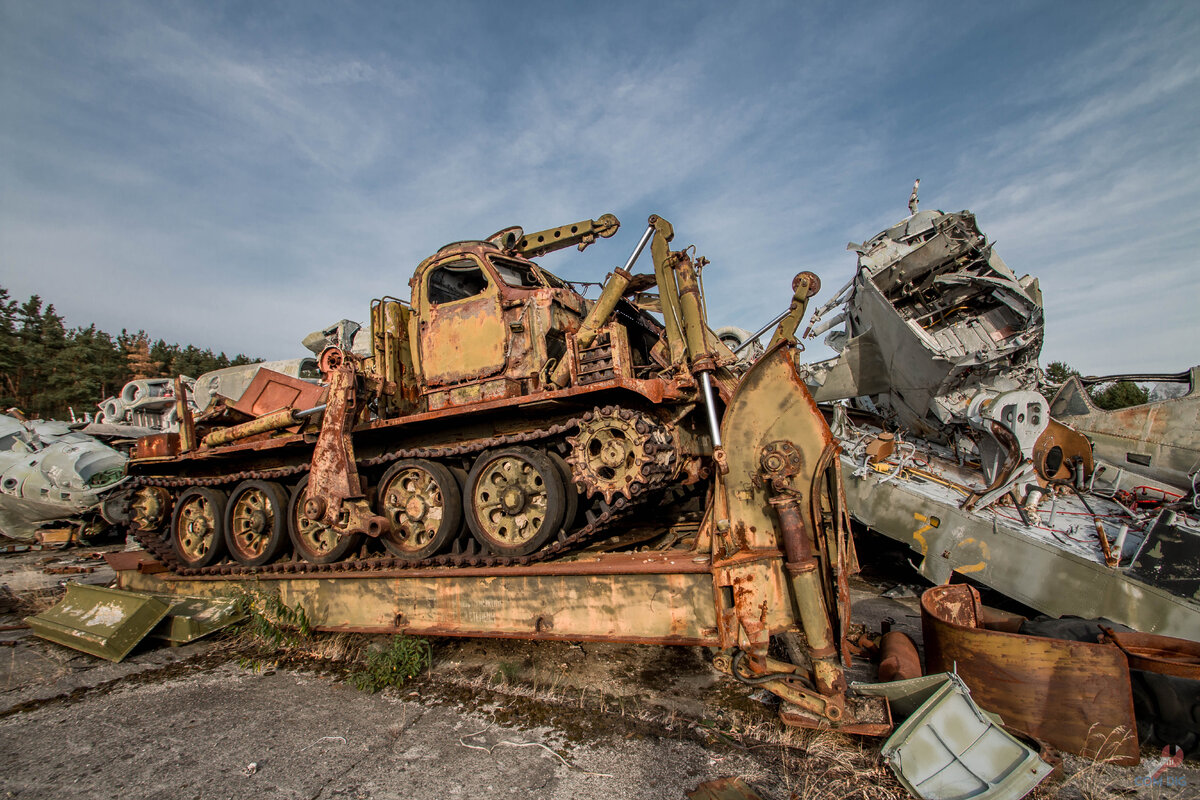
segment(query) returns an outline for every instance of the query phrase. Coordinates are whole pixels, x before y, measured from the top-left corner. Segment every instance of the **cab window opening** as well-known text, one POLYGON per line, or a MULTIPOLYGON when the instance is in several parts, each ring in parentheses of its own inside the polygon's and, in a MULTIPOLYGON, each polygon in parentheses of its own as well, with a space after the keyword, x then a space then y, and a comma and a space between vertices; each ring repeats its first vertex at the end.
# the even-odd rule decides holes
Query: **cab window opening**
POLYGON ((432 271, 428 280, 428 297, 430 304, 435 305, 465 299, 482 293, 488 288, 488 280, 486 275, 478 264, 470 260, 461 260, 440 265, 432 271))

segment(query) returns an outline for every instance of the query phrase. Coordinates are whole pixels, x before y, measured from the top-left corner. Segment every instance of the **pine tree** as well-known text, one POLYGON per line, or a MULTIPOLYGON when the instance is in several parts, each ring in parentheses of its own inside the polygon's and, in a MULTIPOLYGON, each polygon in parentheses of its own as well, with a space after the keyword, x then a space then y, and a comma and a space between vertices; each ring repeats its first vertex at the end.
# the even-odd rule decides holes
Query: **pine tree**
POLYGON ((154 360, 151 356, 148 335, 140 329, 131 339, 126 353, 126 357, 133 381, 148 378, 158 377, 162 365, 154 360))
POLYGON ((68 330, 53 305, 45 305, 37 294, 21 305, 11 298, 7 290, 0 286, 0 410, 15 406, 31 417, 67 419, 72 408, 78 417, 93 411, 100 401, 117 393, 127 382, 136 378, 173 377, 182 373, 194 377, 208 371, 233 364, 247 364, 256 361, 241 354, 231 361, 224 353, 215 356, 211 350, 166 343, 162 338, 152 343, 144 329, 132 334, 124 328, 116 338, 92 325, 68 330))
POLYGON ((0 287, 0 410, 17 405, 18 381, 18 371, 22 363, 21 346, 17 327, 18 307, 5 288, 0 287))
POLYGON ((1120 381, 1108 385, 1101 390, 1093 390, 1091 394, 1096 405, 1105 410, 1114 410, 1142 404, 1149 402, 1149 393, 1146 389, 1131 381, 1120 381))

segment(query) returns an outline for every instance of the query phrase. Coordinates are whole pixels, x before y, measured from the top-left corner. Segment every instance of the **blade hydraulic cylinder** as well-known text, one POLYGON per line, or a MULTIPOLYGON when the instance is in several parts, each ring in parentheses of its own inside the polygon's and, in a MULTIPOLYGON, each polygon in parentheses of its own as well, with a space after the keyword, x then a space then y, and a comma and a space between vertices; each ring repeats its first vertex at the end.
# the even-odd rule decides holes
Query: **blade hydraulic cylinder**
POLYGON ((820 288, 820 281, 814 273, 808 272, 802 272, 797 275, 793 281, 794 295, 789 310, 784 316, 767 349, 782 341, 794 343, 796 339, 795 333, 805 314, 809 298, 817 293, 820 288))
POLYGON ((649 224, 655 228, 658 234, 653 240, 651 247, 670 357, 671 364, 682 365, 686 357, 686 347, 681 330, 681 319, 679 295, 672 263, 673 256, 670 251, 668 245, 673 238, 673 229, 669 222, 653 214, 649 219, 649 224))
POLYGON ((814 684, 821 694, 830 695, 845 693, 847 686, 838 658, 838 653, 827 608, 825 604, 817 562, 795 496, 788 494, 774 497, 768 500, 777 512, 787 561, 785 565, 791 579, 794 597, 799 611, 813 669, 814 684))

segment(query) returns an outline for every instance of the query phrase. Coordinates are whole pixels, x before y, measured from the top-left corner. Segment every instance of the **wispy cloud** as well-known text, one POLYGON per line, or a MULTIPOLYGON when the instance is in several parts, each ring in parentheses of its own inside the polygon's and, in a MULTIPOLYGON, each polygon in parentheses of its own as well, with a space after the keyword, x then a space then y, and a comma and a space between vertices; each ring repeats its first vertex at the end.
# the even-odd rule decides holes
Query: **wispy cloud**
POLYGON ((569 278, 596 280, 624 258, 652 211, 674 220, 680 244, 693 243, 714 262, 705 277, 713 324, 759 325, 783 307, 794 272, 814 268, 831 291, 849 276, 855 263, 844 242, 863 239, 902 216, 912 178, 923 177, 924 207, 973 208, 1014 270, 1040 275, 1047 299, 1048 357, 1077 362, 1081 369, 1172 368, 1200 360, 1200 335, 1189 305, 1200 293, 1188 239, 1199 223, 1200 178, 1196 177, 1200 12, 1098 3, 1070 37, 1051 36, 1073 13, 1036 4, 955 12, 952 27, 943 10, 865 6, 844 11, 810 5, 613 7, 600 15, 547 4, 518 17, 492 4, 253 6, 130 4, 47 8, 0 2, 0 282, 19 296, 37 291, 53 299, 73 324, 146 327, 154 336, 276 358, 296 354, 303 334, 343 316, 362 319, 371 296, 406 293, 412 266, 447 240, 482 236, 512 223, 538 228, 614 211, 626 222, 619 236, 580 255, 556 254, 546 263, 569 278), (1099 329, 1114 332, 1104 352, 1093 346, 1099 329))

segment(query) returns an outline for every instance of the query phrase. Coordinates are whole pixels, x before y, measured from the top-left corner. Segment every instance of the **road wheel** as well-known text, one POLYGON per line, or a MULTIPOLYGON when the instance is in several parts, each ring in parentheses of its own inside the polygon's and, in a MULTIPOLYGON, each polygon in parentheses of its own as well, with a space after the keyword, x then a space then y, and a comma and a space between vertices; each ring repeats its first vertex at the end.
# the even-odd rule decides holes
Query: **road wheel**
POLYGON ((402 460, 391 466, 384 474, 379 484, 377 494, 378 512, 391 521, 391 531, 381 537, 383 544, 392 555, 411 560, 420 560, 438 553, 457 535, 462 525, 462 500, 458 483, 448 468, 439 463, 423 460, 402 460))
POLYGON ((345 534, 319 520, 310 520, 303 514, 309 477, 305 475, 293 490, 288 506, 288 530, 295 552, 308 562, 318 564, 327 564, 341 560, 360 546, 362 534, 345 534))
POLYGON ((478 541, 493 552, 505 556, 525 556, 535 551, 560 530, 564 516, 566 503, 563 482, 558 469, 548 456, 526 447, 515 447, 484 454, 477 459, 468 476, 465 504, 467 521, 472 533, 478 541))
POLYGON ((239 484, 231 495, 227 506, 225 529, 226 543, 233 560, 247 566, 260 566, 276 559, 286 548, 288 540, 287 514, 288 494, 278 483, 255 480, 247 480, 239 484))
POLYGON ((573 479, 570 466, 564 458, 555 453, 547 453, 555 465, 563 482, 565 498, 565 508, 562 529, 569 533, 574 529, 579 511, 579 490, 573 479))
POLYGON ((171 544, 181 562, 188 568, 206 567, 216 562, 224 554, 224 524, 226 504, 225 492, 206 488, 193 488, 184 492, 177 500, 171 522, 171 544))

